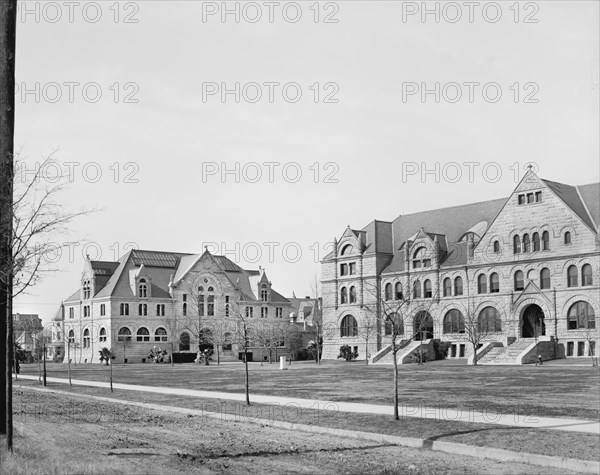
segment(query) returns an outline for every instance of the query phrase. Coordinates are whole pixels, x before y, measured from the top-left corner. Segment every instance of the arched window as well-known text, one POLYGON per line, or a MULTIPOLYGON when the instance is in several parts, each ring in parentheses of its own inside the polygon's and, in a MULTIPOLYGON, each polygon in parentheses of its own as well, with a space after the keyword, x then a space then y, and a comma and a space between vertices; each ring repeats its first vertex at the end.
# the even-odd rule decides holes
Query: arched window
POLYGON ((443 333, 465 333, 465 323, 464 318, 461 312, 456 309, 452 309, 445 314, 443 321, 443 333))
POLYGON ((564 244, 566 245, 570 245, 571 243, 571 233, 568 231, 567 230, 564 234, 564 244))
POLYGON ((347 315, 342 319, 341 326, 341 337, 356 337, 358 334, 358 325, 356 319, 351 315, 347 315))
POLYGON ((463 282, 461 277, 460 276, 455 278, 454 283, 454 295, 457 296, 463 295, 463 282))
POLYGON ((352 249, 353 249, 351 244, 346 244, 342 249, 340 255, 342 256, 347 255, 352 253, 352 249))
POLYGON ((130 329, 126 327, 121 327, 118 333, 118 341, 131 341, 131 333, 130 329))
POLYGON ((142 342, 142 341, 146 342, 150 341, 150 335, 148 329, 144 327, 142 327, 138 329, 136 338, 138 342, 142 342))
POLYGON ((385 287, 385 297, 384 297, 386 301, 392 300, 392 285, 391 283, 387 283, 385 287))
POLYGON ((421 285, 419 280, 416 280, 413 285, 413 299, 421 298, 421 285))
POLYGON ((536 233, 533 233, 533 251, 539 251, 540 249, 540 237, 538 232, 534 232, 536 233))
POLYGON ((516 291, 520 291, 524 290, 524 275, 522 271, 519 270, 515 272, 514 277, 514 290, 516 291))
POLYGON ((267 302, 268 300, 268 293, 267 286, 266 284, 262 284, 261 287, 261 301, 263 302, 267 302))
POLYGON ((349 303, 356 303, 356 290, 355 286, 351 286, 349 290, 349 303))
POLYGON ((595 314, 593 308, 588 302, 582 301, 578 301, 571 306, 568 312, 568 330, 589 329, 596 329, 595 320, 595 314))
POLYGON ((347 289, 346 287, 342 287, 340 291, 340 300, 341 304, 346 304, 348 300, 347 289))
POLYGON ((403 321, 401 317, 398 313, 393 313, 385 316, 385 320, 384 327, 386 336, 393 335, 393 334, 398 335, 404 334, 404 328, 403 321))
POLYGON ((521 251, 521 243, 519 235, 515 235, 513 239, 513 253, 516 254, 520 253, 521 251))
POLYGON ((68 342, 69 344, 73 344, 75 340, 74 330, 70 330, 68 333, 68 342))
POLYGON ((396 300, 403 300, 403 295, 402 284, 399 282, 398 281, 395 285, 395 296, 396 300))
POLYGON ((207 300, 207 315, 210 316, 214 316, 215 312, 215 296, 213 295, 208 295, 207 300))
POLYGON ((443 297, 447 297, 452 295, 452 282, 450 278, 445 278, 443 282, 443 297))
POLYGON ((138 297, 142 298, 146 298, 147 296, 147 286, 146 281, 145 279, 141 279, 139 280, 138 291, 138 297))
POLYGON ((166 329, 160 327, 156 329, 155 334, 155 341, 158 342, 164 342, 168 341, 166 329))
POLYGON ((490 293, 499 293, 499 287, 500 289, 499 281, 499 277, 497 273, 492 273, 490 276, 490 293))
POLYGON ((89 329, 85 329, 83 333, 83 348, 89 348, 91 339, 90 337, 90 333, 89 329))
POLYGON ((544 231, 542 234, 542 250, 549 250, 549 233, 548 231, 544 231))
POLYGON ((190 349, 190 337, 189 333, 185 332, 184 332, 180 334, 179 350, 180 352, 185 351, 189 351, 190 349))
MULTIPOLYGON (((205 316, 205 296, 203 293, 199 294, 198 293, 197 299, 198 311, 198 315, 201 317, 205 316)), ((202 288, 201 286, 199 289, 202 288)))
POLYGON ((543 289, 550 289, 551 286, 550 271, 548 268, 543 268, 540 272, 540 288, 543 289))
POLYGON ((210 286, 209 286, 207 290, 209 292, 214 292, 214 287, 210 286))
POLYGON ((423 247, 418 248, 413 255, 413 268, 417 269, 422 267, 426 268, 431 266, 431 260, 427 254, 427 248, 423 247))
POLYGON ((498 240, 495 240, 493 244, 493 252, 495 253, 499 253, 500 251, 500 244, 498 240))
POLYGON ((568 278, 568 287, 577 287, 578 285, 578 274, 577 267, 574 265, 570 265, 567 272, 568 278))
POLYGON ((588 264, 584 264, 582 267, 582 286, 589 286, 593 285, 592 265, 588 264))
POLYGON ((432 298, 432 288, 431 281, 428 279, 424 281, 424 298, 432 298))
POLYGON ((478 294, 482 294, 487 293, 487 280, 485 274, 480 274, 478 277, 478 294))
POLYGON ((528 235, 527 233, 523 235, 523 252, 529 252, 531 251, 530 244, 530 240, 529 233, 528 235))
POLYGON ((228 332, 224 334, 223 349, 223 351, 231 351, 232 349, 232 334, 228 332))
POLYGON ((84 281, 83 286, 83 299, 90 299, 91 297, 91 290, 90 281, 84 281))
POLYGON ((481 311, 478 319, 479 329, 482 334, 493 333, 502 331, 501 324, 501 318, 499 313, 497 309, 491 306, 485 308, 481 311))
POLYGON ((99 332, 99 341, 102 342, 106 342, 107 340, 107 333, 105 328, 103 327, 102 327, 99 332))

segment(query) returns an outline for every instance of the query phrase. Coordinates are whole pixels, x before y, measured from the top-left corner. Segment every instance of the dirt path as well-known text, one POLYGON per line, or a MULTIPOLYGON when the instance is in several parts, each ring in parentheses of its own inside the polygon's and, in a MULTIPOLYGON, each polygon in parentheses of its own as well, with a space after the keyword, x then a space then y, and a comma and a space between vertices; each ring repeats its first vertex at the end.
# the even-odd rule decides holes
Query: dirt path
POLYGON ((250 424, 172 415, 138 408, 120 407, 98 402, 73 399, 60 410, 61 399, 56 395, 26 391, 15 393, 15 417, 17 458, 7 458, 3 451, 0 472, 9 474, 86 473, 93 474, 132 473, 137 474, 174 473, 271 473, 376 474, 380 473, 451 474, 459 473, 488 474, 521 473, 559 474, 564 471, 513 463, 503 463, 427 451, 338 438, 334 436, 312 435, 250 424))

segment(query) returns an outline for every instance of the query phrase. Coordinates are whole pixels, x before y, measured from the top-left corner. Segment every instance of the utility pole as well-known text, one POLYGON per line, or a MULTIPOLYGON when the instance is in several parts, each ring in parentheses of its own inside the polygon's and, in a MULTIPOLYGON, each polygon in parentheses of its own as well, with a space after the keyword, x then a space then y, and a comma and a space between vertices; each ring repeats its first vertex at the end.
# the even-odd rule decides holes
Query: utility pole
POLYGON ((0 177, 0 263, 5 267, 0 269, 0 342, 5 343, 6 353, 0 350, 0 370, 1 376, 0 387, 0 433, 7 433, 7 448, 12 452, 12 377, 11 373, 13 346, 10 331, 12 327, 12 283, 10 277, 12 273, 11 263, 12 259, 12 225, 13 186, 15 95, 15 68, 17 0, 1 0, 0 5, 0 177))
POLYGON ((43 354, 43 386, 46 386, 47 384, 47 379, 46 360, 46 346, 45 341, 44 339, 43 349, 44 353, 43 354))

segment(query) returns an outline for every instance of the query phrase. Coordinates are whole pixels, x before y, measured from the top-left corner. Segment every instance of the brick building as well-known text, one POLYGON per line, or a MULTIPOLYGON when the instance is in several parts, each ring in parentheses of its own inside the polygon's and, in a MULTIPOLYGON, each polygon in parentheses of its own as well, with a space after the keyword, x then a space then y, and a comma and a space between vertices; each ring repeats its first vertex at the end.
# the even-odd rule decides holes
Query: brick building
POLYGON ((248 351, 254 360, 287 355, 289 351, 286 339, 291 328, 298 327, 290 324, 290 315, 297 311, 298 302, 293 304, 274 289, 264 270, 245 270, 224 256, 213 255, 207 250, 202 254, 191 254, 138 250, 131 250, 117 262, 92 261, 88 259, 83 271, 79 289, 63 302, 57 315, 61 316, 65 359, 85 363, 99 362, 99 351, 104 347, 111 349, 118 362, 146 362, 151 349, 156 346, 176 354, 180 361, 192 361, 199 350, 210 348, 214 351, 213 359, 236 361, 240 358, 243 322, 250 327, 251 340, 248 351))
POLYGON ((478 345, 477 355, 482 363, 524 363, 533 361, 541 354, 544 359, 587 356, 598 351, 600 304, 599 300, 600 264, 600 183, 572 186, 541 179, 530 170, 508 198, 400 216, 391 222, 374 221, 358 231, 348 227, 339 240, 334 240, 334 250, 322 262, 324 346, 324 358, 336 358, 341 345, 346 344, 356 349, 361 357, 370 353, 372 362, 391 362, 390 343, 390 318, 397 319, 401 334, 398 362, 412 362, 418 350, 432 353, 437 341, 450 342, 449 357, 473 358, 468 332, 469 322, 475 322, 486 331, 478 345))

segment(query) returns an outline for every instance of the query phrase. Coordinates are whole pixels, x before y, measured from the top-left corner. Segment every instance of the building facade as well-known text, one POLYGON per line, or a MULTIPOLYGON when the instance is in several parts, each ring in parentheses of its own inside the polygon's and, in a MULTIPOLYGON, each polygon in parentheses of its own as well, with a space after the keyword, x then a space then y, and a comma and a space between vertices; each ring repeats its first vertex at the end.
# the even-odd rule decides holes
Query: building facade
POLYGON ((224 256, 213 255, 207 250, 202 254, 191 254, 138 250, 132 250, 116 262, 86 260, 78 290, 63 302, 57 316, 62 316, 63 353, 65 362, 92 363, 99 361, 99 351, 105 347, 111 350, 117 363, 147 362, 152 349, 156 347, 166 350, 181 361, 193 361, 198 351, 213 350, 212 360, 238 361, 244 347, 244 327, 247 331, 249 360, 266 360, 289 354, 288 333, 298 326, 290 324, 290 315, 298 311, 294 303, 277 292, 267 277, 265 270, 245 270, 224 256))
POLYGON ((477 346, 482 362, 502 354, 527 362, 523 356, 534 341, 545 359, 597 355, 600 308, 600 242, 598 228, 600 221, 600 184, 572 186, 541 179, 530 170, 508 198, 400 216, 391 222, 374 221, 360 230, 348 229, 334 242, 333 251, 322 261, 324 358, 336 358, 341 345, 347 344, 357 350, 360 356, 369 355, 375 360, 389 350, 391 332, 388 315, 399 319, 402 344, 411 349, 417 341, 445 341, 450 343, 449 357, 473 357, 469 337, 469 322, 476 322, 487 331, 477 346))

